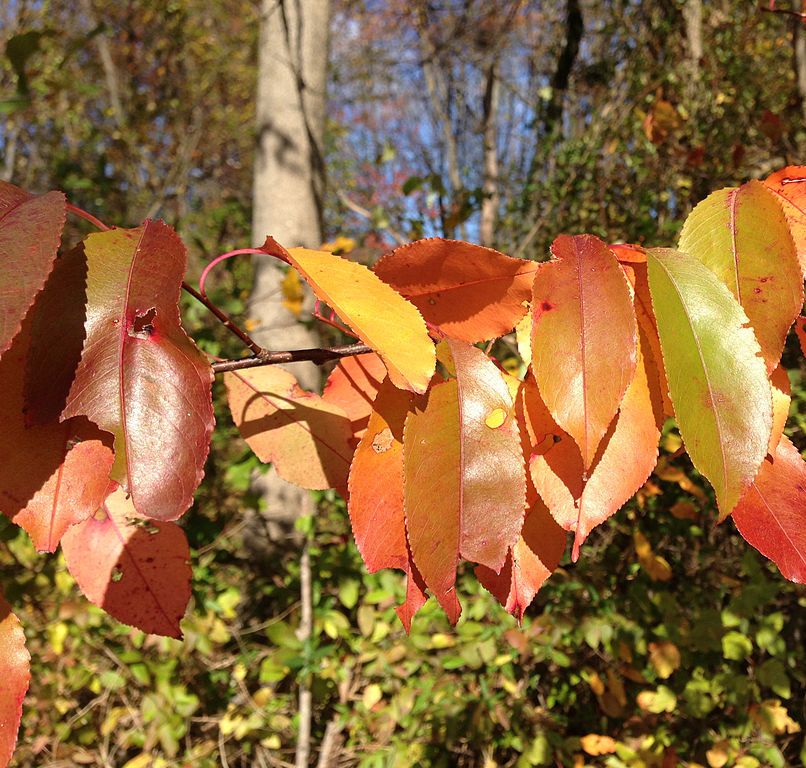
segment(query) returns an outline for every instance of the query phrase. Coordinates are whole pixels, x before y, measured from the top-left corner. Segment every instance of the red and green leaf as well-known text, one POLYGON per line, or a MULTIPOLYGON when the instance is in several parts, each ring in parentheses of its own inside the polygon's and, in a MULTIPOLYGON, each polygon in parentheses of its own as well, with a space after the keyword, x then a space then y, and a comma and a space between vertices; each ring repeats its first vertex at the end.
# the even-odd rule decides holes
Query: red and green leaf
POLYGON ((778 365, 788 331, 804 304, 801 268, 786 218, 773 192, 758 181, 752 181, 737 188, 723 189, 713 193, 697 205, 685 222, 679 239, 679 250, 697 259, 712 271, 726 286, 742 306, 755 332, 769 373, 778 365))
POLYGON ((353 454, 351 422, 342 408, 300 388, 293 374, 281 368, 270 366, 232 372, 225 375, 229 405, 234 421, 242 436, 261 461, 272 463, 280 476, 289 482, 308 489, 336 488, 343 492, 346 487, 350 463, 353 454))
POLYGON ((787 437, 783 436, 777 446, 774 455, 765 459, 756 478, 732 514, 736 527, 747 542, 776 564, 785 578, 798 583, 806 583, 806 464, 797 449, 787 437))
POLYGON ((189 547, 183 530, 175 523, 146 519, 139 515, 131 500, 122 489, 117 489, 105 501, 96 515, 68 530, 61 541, 68 569, 87 598, 117 620, 149 633, 181 638, 180 621, 184 615, 190 598, 191 569, 189 563, 189 547))
POLYGON ((719 278, 694 257, 669 249, 649 250, 649 285, 675 414, 686 449, 694 465, 714 486, 722 520, 730 513, 753 480, 767 451, 772 427, 772 403, 770 385, 759 347, 744 311, 719 278))
POLYGON ((460 241, 431 238, 417 241, 395 249, 381 258, 374 267, 375 274, 412 302, 421 312, 426 321, 439 328, 446 336, 471 343, 497 337, 509 332, 526 312, 524 302, 530 298, 532 283, 537 265, 533 262, 512 258, 492 249, 460 241))
POLYGON ((4 181, 0 181, 0 297, 0 356, 8 349, 25 316, 45 282, 52 268, 60 242, 66 216, 66 199, 61 192, 49 192, 40 196, 34 196, 4 181))
POLYGON ((83 415, 114 436, 115 459, 112 478, 127 490, 138 513, 157 519, 176 520, 192 503, 194 491, 200 482, 214 422, 211 397, 212 375, 210 365, 180 325, 178 302, 186 259, 185 248, 173 230, 159 222, 147 222, 134 230, 117 229, 88 236, 84 244, 87 261, 87 308, 86 339, 62 418, 83 415))
POLYGON ((599 445, 616 413, 636 368, 637 328, 632 299, 626 277, 614 255, 603 242, 589 235, 558 237, 552 245, 553 261, 540 265, 535 277, 533 298, 532 367, 542 397, 557 424, 578 443, 586 469, 592 465, 599 445))
POLYGON ((26 649, 24 632, 19 621, 0 591, 0 768, 5 768, 9 763, 13 754, 21 721, 23 702, 30 683, 30 655, 26 649))
POLYGON ((452 623, 457 620, 460 611, 454 588, 459 557, 499 571, 504 564, 509 548, 514 545, 520 535, 525 507, 525 474, 518 427, 513 412, 513 400, 502 374, 480 350, 457 341, 447 340, 457 379, 435 385, 407 418, 404 435, 405 515, 409 543, 413 557, 425 583, 446 611, 452 623))

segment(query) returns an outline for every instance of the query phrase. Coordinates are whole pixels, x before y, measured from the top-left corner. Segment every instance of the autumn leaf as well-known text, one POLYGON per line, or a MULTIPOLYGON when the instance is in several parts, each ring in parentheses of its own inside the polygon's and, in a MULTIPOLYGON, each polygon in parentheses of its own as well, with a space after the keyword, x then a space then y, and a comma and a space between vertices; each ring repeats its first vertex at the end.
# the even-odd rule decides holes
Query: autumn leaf
POLYGON ((633 534, 634 545, 637 557, 641 566, 653 581, 668 581, 672 576, 672 572, 671 567, 666 559, 656 554, 648 540, 641 531, 636 530, 633 534))
POLYGON ((770 175, 764 182, 767 188, 775 195, 785 214, 799 257, 802 273, 806 273, 806 166, 789 166, 770 175))
POLYGON ((522 303, 530 297, 536 264, 507 256, 492 249, 460 241, 431 238, 404 245, 383 256, 374 267, 375 274, 411 301, 421 312, 424 318, 449 337, 472 343, 500 336, 510 331, 526 311, 522 303))
POLYGON ((580 738, 580 743, 584 752, 589 755, 594 756, 598 756, 615 753, 617 745, 614 739, 606 735, 588 734, 580 738))
POLYGON ((24 410, 24 375, 31 344, 31 329, 44 293, 40 293, 32 310, 23 322, 21 329, 0 361, 0 424, 4 425, 0 433, 0 511, 28 532, 36 548, 41 551, 55 551, 62 535, 68 527, 90 516, 105 498, 113 457, 112 450, 104 443, 108 437, 82 418, 59 422, 54 420, 26 428, 24 410))
POLYGON ((293 269, 289 269, 281 282, 281 289, 283 297, 282 304, 296 319, 300 318, 304 302, 305 294, 298 273, 293 269))
POLYGON ((764 460, 758 475, 732 514, 733 519, 739 532, 748 543, 776 564, 785 578, 798 583, 806 583, 806 464, 797 449, 786 436, 782 436, 775 450, 772 460, 768 458, 764 460))
POLYGON ((554 521, 544 503, 537 496, 527 511, 520 537, 508 554, 506 561, 499 574, 485 566, 477 566, 475 572, 477 579, 505 608, 520 621, 539 590, 558 565, 566 546, 566 532, 554 521))
POLYGON ((458 341, 447 340, 457 379, 434 385, 407 418, 404 433, 405 512, 408 538, 414 560, 426 584, 454 623, 458 619, 459 607, 454 588, 459 557, 484 565, 497 572, 504 564, 509 548, 515 544, 520 534, 525 508, 525 473, 517 424, 512 415, 513 403, 509 389, 501 373, 481 351, 458 341), (487 426, 486 419, 499 408, 509 415, 498 427, 487 426))
POLYGON ((114 437, 115 460, 111 477, 129 492, 139 514, 163 520, 176 519, 192 504, 194 490, 200 484, 214 422, 211 397, 212 371, 209 364, 181 327, 178 304, 186 259, 185 248, 173 230, 159 222, 147 222, 134 230, 117 229, 88 236, 84 242, 87 262, 87 309, 86 340, 62 417, 85 416, 114 437))
POLYGON ((296 269, 311 287, 316 296, 334 310, 357 336, 381 356, 393 385, 421 394, 427 388, 435 369, 435 351, 423 318, 415 307, 363 265, 343 259, 328 252, 297 248, 286 250, 269 236, 263 248, 268 254, 278 256, 296 269))
POLYGON ((128 495, 120 487, 108 497, 96 515, 68 530, 61 541, 67 568, 87 598, 117 620, 150 633, 178 638, 182 636, 179 624, 184 614, 191 595, 190 582, 189 548, 183 530, 175 523, 149 520, 139 515, 128 495))
POLYGON ((4 181, 0 181, 0 295, 3 299, 0 309, 0 356, 8 349, 34 299, 43 286, 53 266, 66 217, 66 198, 61 192, 52 192, 36 197, 4 181))
POLYGON ((754 478, 766 453, 772 426, 772 404, 770 386, 757 342, 742 309, 724 285, 708 268, 692 257, 669 249, 648 250, 649 282, 671 397, 685 447, 695 466, 714 486, 722 520, 730 513, 754 478))
POLYGON ((789 714, 786 708, 777 699, 764 701, 759 704, 752 704, 749 709, 750 718, 761 730, 773 735, 800 733, 801 727, 789 714))
POLYGON ((660 679, 667 679, 680 667, 681 661, 680 651, 675 644, 669 641, 664 641, 659 643, 651 642, 648 647, 649 651, 649 661, 660 679))
POLYGON ((773 404, 773 423, 768 448, 768 454, 773 454, 784 432, 785 425, 788 418, 791 401, 791 386, 787 370, 780 365, 772 373, 770 379, 773 404))
POLYGON ((293 374, 275 365, 231 372, 225 375, 229 406, 235 423, 244 439, 261 461, 273 464, 279 475, 289 482, 310 489, 336 488, 342 491, 346 488, 348 472, 353 451, 351 443, 352 432, 347 414, 338 406, 300 388, 293 374))
POLYGON ((341 359, 329 375, 322 396, 324 400, 342 408, 349 420, 354 439, 357 444, 363 435, 373 408, 373 404, 382 382, 386 376, 386 369, 380 357, 373 352, 341 359))
POLYGON ((598 447, 616 413, 635 371, 637 340, 637 326, 627 279, 615 257, 603 242, 589 235, 557 237, 552 246, 554 261, 540 265, 535 276, 533 297, 532 368, 541 395, 556 423, 578 443, 586 470, 591 467, 598 447))
POLYGON ((8 765, 14 750, 21 719, 23 703, 30 681, 30 656, 25 645, 25 636, 19 621, 0 591, 0 766, 4 767, 8 765))
POLYGON ((769 373, 778 365, 788 330, 800 312, 804 300, 801 268, 786 218, 774 194, 760 182, 752 181, 737 188, 723 189, 713 193, 697 205, 685 222, 679 240, 679 250, 695 258, 711 270, 727 287, 742 306, 755 332, 769 373))

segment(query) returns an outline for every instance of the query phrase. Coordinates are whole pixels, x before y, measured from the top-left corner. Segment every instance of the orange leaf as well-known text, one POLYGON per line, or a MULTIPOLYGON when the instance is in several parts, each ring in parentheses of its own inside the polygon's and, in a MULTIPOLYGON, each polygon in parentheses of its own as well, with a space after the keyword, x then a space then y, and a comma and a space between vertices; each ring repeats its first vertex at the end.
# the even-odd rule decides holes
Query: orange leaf
POLYGON ((225 374, 229 405, 234 421, 242 436, 261 461, 273 463, 278 474, 286 480, 304 488, 321 490, 334 487, 344 494, 352 453, 350 424, 346 414, 340 407, 324 400, 318 395, 302 390, 291 373, 277 366, 265 366, 225 374))
POLYGON ((773 405, 773 422, 768 449, 768 453, 774 455, 777 446, 784 432, 785 424, 788 418, 791 400, 791 385, 786 369, 780 365, 770 374, 773 405))
POLYGON ((518 428, 512 414, 513 404, 509 389, 500 371, 479 349, 448 339, 447 344, 455 365, 456 379, 435 385, 406 419, 404 442, 405 505, 408 538, 414 560, 426 584, 454 622, 458 619, 459 607, 454 590, 458 556, 500 571, 510 547, 517 542, 522 527, 525 505, 525 475, 518 428), (493 429, 484 422, 498 407, 510 414, 501 426, 493 429))
POLYGON ((118 620, 147 632, 177 638, 182 636, 179 624, 190 598, 191 569, 189 563, 189 547, 183 531, 176 523, 146 520, 135 511, 131 498, 120 488, 109 496, 97 515, 69 529, 62 539, 62 546, 68 569, 87 598, 118 620))
POLYGON ((380 357, 374 353, 342 358, 329 375, 322 396, 324 400, 342 408, 350 421, 353 438, 357 444, 363 435, 373 408, 373 403, 383 380, 386 376, 386 369, 380 357))
POLYGON ((269 236, 263 248, 267 253, 280 257, 296 269, 311 287, 316 296, 334 310, 361 340, 381 356, 394 386, 418 393, 425 393, 435 369, 435 351, 424 321, 417 308, 380 279, 366 267, 327 252, 298 248, 287 250, 269 236))
POLYGON ((746 541, 777 565, 784 577, 797 583, 806 583, 806 464, 797 449, 786 436, 782 436, 775 450, 772 460, 768 457, 763 462, 756 478, 733 512, 733 519, 737 528, 746 541))
POLYGON ((541 500, 536 497, 525 517, 521 536, 509 553, 500 574, 484 566, 476 566, 475 573, 480 583, 520 622, 525 612, 539 590, 558 565, 566 546, 566 532, 558 526, 541 500))
POLYGON ((580 738, 581 746, 585 753, 592 756, 597 756, 615 753, 617 744, 614 739, 605 735, 589 734, 580 738))
POLYGON ((540 265, 535 277, 533 299, 532 366, 541 395, 554 419, 579 445, 585 468, 591 468, 599 445, 616 413, 635 371, 637 339, 636 321, 627 279, 615 257, 603 242, 589 235, 557 237, 551 248, 556 260, 540 265))
POLYGON ((30 683, 30 656, 25 646, 25 636, 19 621, 0 592, 0 766, 6 766, 10 760, 15 746, 22 713, 23 702, 30 683))
POLYGON ((439 328, 449 337, 472 343, 500 336, 510 331, 525 313, 523 302, 529 298, 536 266, 533 262, 511 258, 492 249, 460 241, 433 238, 418 241, 395 249, 380 259, 374 268, 376 274, 417 306, 426 320, 439 328))
POLYGON ((793 237, 798 254, 802 272, 806 273, 806 166, 789 166, 770 175, 764 183, 776 196, 783 209, 793 237))

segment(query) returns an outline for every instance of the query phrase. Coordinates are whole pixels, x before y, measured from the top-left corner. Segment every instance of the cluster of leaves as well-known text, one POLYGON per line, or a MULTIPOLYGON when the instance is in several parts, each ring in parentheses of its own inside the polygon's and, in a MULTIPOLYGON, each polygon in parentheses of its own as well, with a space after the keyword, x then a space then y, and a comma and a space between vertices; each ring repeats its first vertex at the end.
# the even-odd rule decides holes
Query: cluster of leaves
MULTIPOLYGON (((233 419, 250 447, 285 478, 307 489, 335 489, 346 498, 356 541, 369 571, 397 567, 407 574, 406 598, 397 611, 407 631, 430 591, 454 625, 460 616, 456 579, 460 559, 476 564, 476 578, 511 612, 520 618, 565 551, 567 530, 574 533, 573 560, 593 528, 612 516, 646 481, 656 464, 664 419, 675 417, 692 463, 713 484, 722 520, 731 514, 743 535, 794 581, 806 580, 803 518, 806 465, 782 430, 789 410, 788 380, 779 365, 787 333, 802 310, 806 168, 788 168, 766 180, 714 193, 693 211, 676 250, 607 245, 593 236, 559 236, 551 248, 555 259, 540 265, 457 241, 425 240, 392 251, 371 270, 322 250, 286 249, 269 237, 260 251, 291 266, 364 344, 365 354, 340 361, 322 397, 302 390, 290 372, 267 366, 264 354, 223 367, 233 419), (514 330, 524 363, 521 377, 505 371, 476 345, 514 330)), ((113 616, 147 632, 176 637, 190 596, 189 547, 176 521, 190 506, 203 474, 214 422, 211 389, 214 369, 181 327, 178 304, 186 267, 184 246, 170 227, 151 220, 134 229, 107 229, 58 254, 68 203, 58 191, 35 197, 7 183, 0 186, 0 251, 4 264, 0 342, 4 432, 0 452, 2 512, 28 532, 37 550, 53 552, 61 543, 66 565, 85 595, 113 616)), ((22 630, 4 601, 2 621, 3 660, 0 765, 11 756, 29 674, 22 630)), ((651 561, 648 544, 635 545, 651 561)))

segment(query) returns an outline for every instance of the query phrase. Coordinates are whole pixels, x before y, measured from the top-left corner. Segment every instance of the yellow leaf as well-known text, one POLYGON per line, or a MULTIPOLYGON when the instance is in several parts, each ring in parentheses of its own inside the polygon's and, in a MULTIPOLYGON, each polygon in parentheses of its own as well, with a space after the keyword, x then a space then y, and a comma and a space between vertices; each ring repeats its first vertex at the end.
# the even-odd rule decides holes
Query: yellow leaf
POLYGON ((133 758, 125 763, 122 768, 148 768, 151 766, 153 758, 150 754, 143 753, 133 758))
POLYGON ((667 679, 673 672, 679 668, 681 661, 680 652, 675 644, 669 641, 658 643, 650 643, 649 648, 650 662, 653 667, 660 678, 667 679))
POLYGON ((581 746, 585 753, 592 756, 597 756, 614 753, 616 750, 616 744, 615 740, 608 736, 604 735, 589 734, 580 738, 581 746))
MULTIPOLYGON (((283 297, 282 304, 295 318, 299 318, 302 311, 304 299, 304 291, 298 273, 293 269, 289 269, 281 283, 281 288, 283 297)), ((247 331, 251 329, 247 328, 247 331)))
POLYGON ((675 432, 669 432, 662 438, 661 445, 664 450, 669 453, 675 453, 682 445, 682 440, 679 434, 675 432))
POLYGON ((330 241, 322 244, 321 250, 330 252, 341 255, 342 254, 347 254, 354 250, 356 243, 354 239, 344 236, 338 236, 334 241, 330 241))
POLYGON ((654 553, 649 542, 643 534, 639 531, 634 531, 634 542, 635 548, 641 567, 645 570, 652 580, 659 581, 668 581, 672 576, 672 571, 671 567, 666 559, 654 553))
POLYGON ((791 718, 788 712, 779 700, 767 700, 758 705, 750 706, 750 717, 759 728, 771 734, 794 734, 801 730, 800 725, 791 718))
POLYGON ((721 740, 714 743, 712 747, 706 753, 706 759, 710 768, 723 768, 727 763, 729 759, 729 744, 727 740, 721 740))
POLYGON ((318 298, 332 308, 362 341, 379 354, 386 367, 391 381, 396 387, 422 394, 426 391, 435 370, 436 358, 434 345, 430 338, 424 321, 417 308, 363 265, 346 260, 327 252, 298 248, 286 250, 269 238, 265 246, 267 252, 278 255, 287 260, 309 284, 318 298))
POLYGON ((530 366, 532 357, 531 344, 532 312, 529 309, 526 314, 515 326, 516 341, 518 352, 525 366, 530 366))
POLYGON ((364 690, 362 697, 362 702, 367 709, 370 710, 382 700, 382 692, 380 686, 376 684, 369 684, 364 690))

